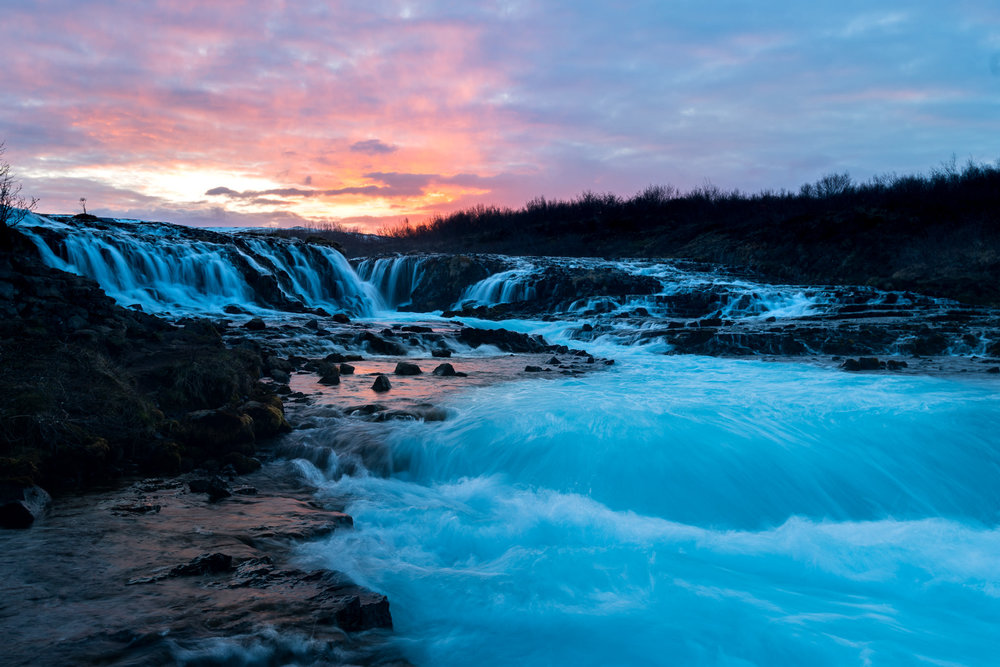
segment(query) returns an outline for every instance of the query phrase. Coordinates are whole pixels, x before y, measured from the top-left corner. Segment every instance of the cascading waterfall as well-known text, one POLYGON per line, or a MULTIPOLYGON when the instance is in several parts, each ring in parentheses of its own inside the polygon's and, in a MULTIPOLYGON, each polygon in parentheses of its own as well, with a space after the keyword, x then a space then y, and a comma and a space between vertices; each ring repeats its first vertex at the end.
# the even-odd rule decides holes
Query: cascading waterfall
POLYGON ((344 310, 356 315, 369 314, 382 305, 376 290, 359 279, 344 257, 333 249, 279 238, 242 237, 157 223, 118 221, 95 224, 61 222, 40 216, 30 216, 20 229, 35 243, 43 260, 50 266, 93 278, 109 295, 124 305, 138 305, 151 312, 219 312, 230 304, 251 311, 314 308, 344 310))
POLYGON ((532 301, 536 296, 536 289, 528 282, 537 270, 534 265, 527 265, 493 274, 466 289, 455 307, 470 306, 492 306, 502 304, 532 301))
POLYGON ((407 255, 403 256, 376 258, 362 260, 357 267, 357 274, 376 288, 386 307, 393 309, 408 305, 411 301, 413 293, 420 287, 423 274, 422 265, 424 258, 420 256, 407 255))

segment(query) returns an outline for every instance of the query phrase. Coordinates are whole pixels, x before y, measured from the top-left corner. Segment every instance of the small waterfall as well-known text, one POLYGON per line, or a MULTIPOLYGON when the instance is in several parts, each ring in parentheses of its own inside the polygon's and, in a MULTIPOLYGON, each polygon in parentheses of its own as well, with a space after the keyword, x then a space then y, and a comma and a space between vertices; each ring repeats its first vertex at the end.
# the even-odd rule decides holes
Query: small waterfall
POLYGON ((360 262, 357 268, 357 275, 375 287, 386 307, 393 309, 410 304, 415 291, 420 287, 424 272, 423 267, 425 257, 409 255, 402 256, 366 259, 360 262))
POLYGON ((530 301, 536 298, 536 289, 528 282, 537 268, 533 265, 527 265, 493 274, 471 286, 464 291, 457 306, 491 306, 506 303, 513 303, 530 301))
POLYGON ((41 257, 48 266, 93 278, 114 299, 124 305, 138 305, 150 312, 217 312, 231 304, 252 311, 263 309, 299 311, 309 307, 346 311, 358 316, 368 314, 381 305, 378 294, 355 274, 344 257, 331 248, 271 237, 239 236, 160 223, 139 223, 131 221, 63 222, 33 215, 20 229, 36 244, 41 257))

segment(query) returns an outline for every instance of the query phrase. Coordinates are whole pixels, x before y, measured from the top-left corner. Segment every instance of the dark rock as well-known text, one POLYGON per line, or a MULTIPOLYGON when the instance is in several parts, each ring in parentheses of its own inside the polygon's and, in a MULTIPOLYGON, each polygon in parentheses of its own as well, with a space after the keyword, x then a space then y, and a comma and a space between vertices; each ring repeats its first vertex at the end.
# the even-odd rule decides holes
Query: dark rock
POLYGON ((857 359, 846 359, 841 366, 842 369, 849 371, 867 371, 884 369, 887 366, 876 357, 861 357, 857 359))
POLYGON ((360 334, 358 338, 359 342, 367 346, 370 351, 376 354, 395 356, 404 356, 407 352, 407 348, 400 344, 386 339, 370 331, 365 331, 360 334))
POLYGON ((391 384, 387 376, 383 374, 379 374, 376 378, 371 388, 377 392, 385 392, 391 390, 391 384))
POLYGON ((232 495, 228 486, 224 480, 217 476, 216 477, 195 479, 189 482, 189 488, 192 493, 208 493, 209 499, 213 501, 229 497, 232 495))
POLYGON ((340 384, 340 367, 331 363, 323 362, 319 364, 317 369, 320 376, 319 383, 321 384, 333 386, 340 384))
POLYGON ((439 348, 431 351, 432 356, 436 358, 450 358, 452 355, 452 351, 449 349, 443 349, 439 348))
POLYGON ((341 363, 339 366, 339 371, 341 375, 352 375, 355 371, 355 367, 349 364, 345 363, 341 363))
POLYGON ((283 406, 280 398, 272 397, 267 403, 259 401, 250 401, 240 406, 240 411, 251 417, 253 421, 253 429, 256 439, 261 439, 288 432, 292 430, 284 415, 283 406))
POLYGON ((154 514, 159 513, 161 509, 161 505, 148 503, 144 503, 127 504, 123 504, 115 506, 112 511, 113 514, 122 515, 154 514))
POLYGON ((526 372, 530 372, 534 373, 537 372, 541 372, 543 371, 542 367, 537 366, 533 365, 527 365, 524 370, 526 372))
POLYGON ((545 362, 548 365, 558 365, 562 362, 556 357, 554 356, 549 359, 549 360, 545 362))
POLYGON ((985 372, 991 374, 1000 374, 1000 367, 995 366, 993 367, 987 368, 985 372))
POLYGON ((342 313, 336 313, 330 318, 335 322, 341 324, 346 324, 350 323, 350 318, 346 314, 342 313))
POLYGON ((185 416, 183 424, 184 439, 190 444, 202 448, 209 453, 221 454, 226 452, 243 450, 251 454, 255 440, 253 420, 250 416, 231 409, 192 411, 185 416), (247 444, 250 447, 240 447, 247 444))
POLYGON ((909 367, 906 361, 891 359, 885 362, 888 370, 892 370, 894 371, 909 367))
POLYGON ((286 373, 291 373, 295 368, 295 366, 291 360, 287 360, 276 356, 269 356, 265 359, 265 363, 268 368, 272 370, 278 370, 283 371, 286 373))
POLYGON ((490 330, 467 327, 461 330, 458 337, 461 342, 475 348, 485 344, 492 345, 506 352, 523 353, 535 353, 549 351, 549 346, 540 336, 536 337, 504 329, 494 329, 490 330))
POLYGON ((176 566, 170 570, 169 575, 173 577, 184 576, 195 576, 209 574, 218 574, 231 572, 235 569, 233 565, 233 560, 231 556, 223 553, 214 553, 210 554, 203 554, 193 559, 188 563, 176 566))
POLYGON ((44 514, 51 502, 51 498, 47 492, 35 485, 27 486, 3 481, 0 485, 0 528, 24 529, 30 527, 36 519, 44 514))
POLYGON ((270 377, 276 382, 280 384, 290 384, 290 374, 286 371, 278 369, 272 369, 270 373, 270 377))
POLYGON ((223 457, 222 461, 225 465, 222 471, 234 477, 237 475, 244 475, 252 473, 258 470, 263 466, 259 459, 251 457, 235 452, 230 452, 223 457))
POLYGON ((394 370, 394 375, 411 376, 421 374, 422 372, 418 365, 410 362, 398 362, 394 370))
POLYGON ((436 376, 450 377, 456 375, 456 372, 452 364, 448 363, 442 363, 433 369, 432 374, 436 376))
POLYGON ((255 317, 243 325, 246 329, 253 331, 258 331, 263 330, 267 328, 267 326, 263 320, 259 317, 255 317))

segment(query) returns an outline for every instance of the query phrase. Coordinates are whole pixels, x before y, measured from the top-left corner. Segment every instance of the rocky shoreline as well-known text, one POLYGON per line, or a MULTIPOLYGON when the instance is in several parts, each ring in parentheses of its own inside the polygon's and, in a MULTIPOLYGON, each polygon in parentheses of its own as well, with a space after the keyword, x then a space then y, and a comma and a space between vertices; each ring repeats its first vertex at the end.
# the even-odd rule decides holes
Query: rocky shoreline
POLYGON ((3 559, 0 569, 5 584, 0 620, 7 636, 4 664, 234 664, 283 664, 298 657, 339 664, 408 665, 387 643, 392 624, 387 598, 356 586, 335 571, 301 571, 290 558, 295 543, 352 527, 352 518, 334 508, 317 504, 288 462, 274 461, 255 473, 223 479, 233 495, 222 500, 198 489, 199 475, 134 480, 114 489, 60 497, 48 515, 30 531, 0 531, 0 550, 18 557, 3 559))

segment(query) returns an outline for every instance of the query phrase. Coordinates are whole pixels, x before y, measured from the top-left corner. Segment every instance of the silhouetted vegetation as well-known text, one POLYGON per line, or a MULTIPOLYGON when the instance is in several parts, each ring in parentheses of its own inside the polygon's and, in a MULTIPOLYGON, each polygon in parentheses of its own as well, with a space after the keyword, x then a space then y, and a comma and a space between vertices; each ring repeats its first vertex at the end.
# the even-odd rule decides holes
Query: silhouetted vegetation
POLYGON ((650 186, 630 198, 587 192, 568 202, 535 198, 519 209, 482 205, 420 223, 384 231, 378 251, 494 252, 521 255, 680 257, 746 268, 768 279, 797 282, 870 284, 888 289, 912 289, 978 303, 1000 303, 1000 165, 969 163, 960 169, 952 159, 927 176, 879 176, 857 184, 845 173, 830 174, 795 191, 765 191, 752 194, 725 190, 709 184, 683 194, 669 186, 650 186))
POLYGON ((10 230, 18 225, 28 213, 34 210, 39 200, 33 197, 26 197, 21 195, 22 185, 15 177, 10 164, 2 159, 7 147, 0 141, 0 248, 7 248, 11 243, 10 230))

